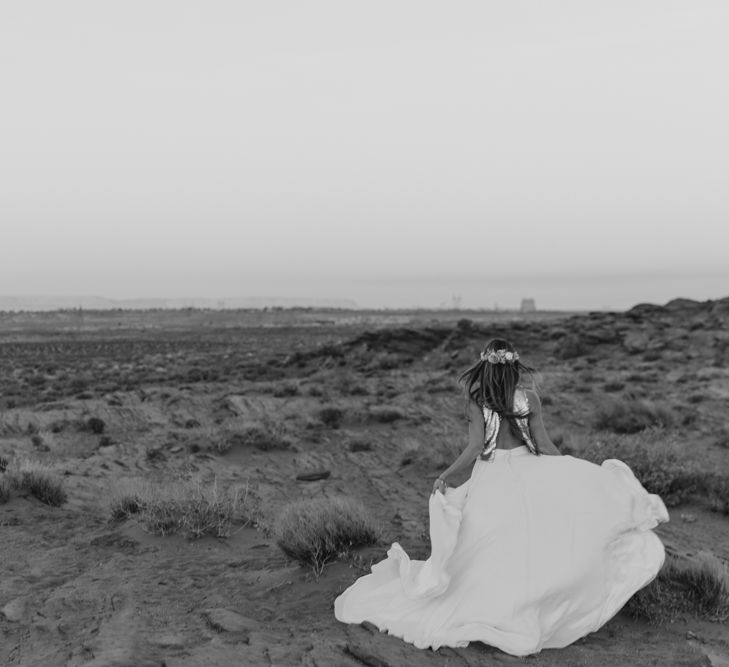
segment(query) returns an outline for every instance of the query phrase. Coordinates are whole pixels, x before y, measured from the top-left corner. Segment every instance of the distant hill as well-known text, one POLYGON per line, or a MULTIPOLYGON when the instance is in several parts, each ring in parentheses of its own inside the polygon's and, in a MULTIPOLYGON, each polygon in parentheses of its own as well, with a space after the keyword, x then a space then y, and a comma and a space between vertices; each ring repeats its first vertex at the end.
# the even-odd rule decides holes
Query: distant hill
POLYGON ((258 297, 235 297, 218 299, 208 298, 163 298, 113 299, 96 296, 60 296, 44 295, 42 296, 0 296, 0 311, 46 311, 81 308, 91 310, 134 309, 138 310, 149 309, 209 308, 213 309, 280 307, 284 308, 303 307, 357 309, 355 300, 345 299, 258 297))

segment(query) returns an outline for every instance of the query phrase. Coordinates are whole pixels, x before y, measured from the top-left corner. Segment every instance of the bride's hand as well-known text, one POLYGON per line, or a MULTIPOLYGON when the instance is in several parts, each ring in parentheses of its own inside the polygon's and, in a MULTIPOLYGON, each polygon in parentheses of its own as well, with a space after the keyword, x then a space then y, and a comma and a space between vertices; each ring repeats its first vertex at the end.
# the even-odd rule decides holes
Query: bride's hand
POLYGON ((449 485, 439 476, 434 482, 432 490, 431 495, 437 491, 441 491, 441 493, 445 495, 446 490, 449 485))

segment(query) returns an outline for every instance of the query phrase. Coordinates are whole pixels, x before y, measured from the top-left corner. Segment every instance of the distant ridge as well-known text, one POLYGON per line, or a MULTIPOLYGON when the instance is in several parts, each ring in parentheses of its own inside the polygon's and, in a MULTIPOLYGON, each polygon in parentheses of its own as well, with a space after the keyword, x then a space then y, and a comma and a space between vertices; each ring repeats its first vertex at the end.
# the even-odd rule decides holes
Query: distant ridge
POLYGON ((215 299, 211 298, 160 298, 114 299, 96 296, 43 296, 0 296, 0 311, 50 311, 64 309, 108 310, 119 309, 131 310, 197 308, 222 309, 279 307, 283 308, 303 307, 357 309, 356 301, 350 299, 255 297, 235 297, 215 299))

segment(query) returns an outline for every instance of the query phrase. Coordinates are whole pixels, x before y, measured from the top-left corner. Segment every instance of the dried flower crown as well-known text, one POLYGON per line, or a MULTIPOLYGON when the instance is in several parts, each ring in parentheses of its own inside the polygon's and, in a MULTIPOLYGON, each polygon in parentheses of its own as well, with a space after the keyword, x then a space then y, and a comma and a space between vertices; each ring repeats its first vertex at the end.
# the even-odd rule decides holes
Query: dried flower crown
POLYGON ((480 359, 488 363, 497 364, 497 363, 502 364, 515 362, 520 358, 517 352, 508 351, 504 349, 499 349, 499 350, 488 352, 490 353, 482 352, 480 354, 480 359))

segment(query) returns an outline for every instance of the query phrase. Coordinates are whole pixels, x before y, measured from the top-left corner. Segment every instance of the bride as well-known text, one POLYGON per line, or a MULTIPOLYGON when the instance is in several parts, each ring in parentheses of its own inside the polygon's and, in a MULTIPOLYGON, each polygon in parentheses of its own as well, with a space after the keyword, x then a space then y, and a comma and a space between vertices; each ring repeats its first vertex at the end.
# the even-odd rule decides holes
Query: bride
POLYGON ((431 556, 425 561, 411 560, 398 542, 393 543, 384 560, 372 566, 371 573, 360 578, 335 599, 335 618, 346 623, 369 622, 419 648, 464 647, 471 641, 480 641, 517 656, 563 647, 598 629, 616 614, 635 592, 654 580, 666 557, 662 542, 651 530, 669 517, 659 496, 647 493, 626 464, 613 458, 600 465, 561 454, 549 438, 542 420, 542 407, 537 393, 521 386, 522 375, 532 373, 509 342, 498 338, 487 343, 478 361, 459 378, 465 386, 470 442, 461 455, 435 480, 429 502, 431 556), (459 487, 448 486, 450 477, 473 462, 470 478, 459 487))

